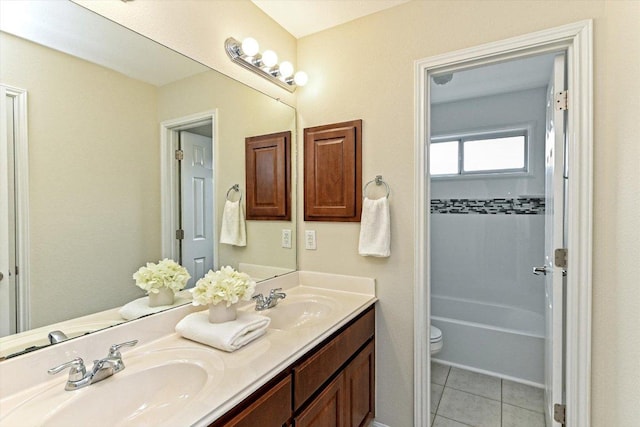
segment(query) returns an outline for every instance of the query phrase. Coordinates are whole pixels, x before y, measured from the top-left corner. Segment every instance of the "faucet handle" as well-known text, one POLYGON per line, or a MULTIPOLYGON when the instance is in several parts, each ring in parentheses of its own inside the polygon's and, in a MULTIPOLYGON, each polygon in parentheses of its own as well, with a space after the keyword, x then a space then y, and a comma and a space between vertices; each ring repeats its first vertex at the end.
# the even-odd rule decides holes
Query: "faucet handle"
POLYGON ((84 378, 86 374, 86 369, 84 364, 83 359, 78 357, 68 362, 62 364, 58 366, 52 368, 47 371, 49 375, 54 375, 62 371, 67 368, 70 368, 69 377, 69 381, 78 381, 84 378))
POLYGON ((270 297, 273 297, 275 294, 280 292, 281 290, 282 292, 282 288, 275 288, 270 290, 270 297))
POLYGON ((138 342, 138 340, 133 340, 126 342, 112 345, 109 350, 109 354, 108 357, 118 357, 119 355, 119 349, 123 347, 131 347, 135 346, 138 342))
POLYGON ((264 300, 264 295, 261 293, 260 293, 253 296, 252 295, 252 300, 254 300, 260 303, 262 303, 264 300))

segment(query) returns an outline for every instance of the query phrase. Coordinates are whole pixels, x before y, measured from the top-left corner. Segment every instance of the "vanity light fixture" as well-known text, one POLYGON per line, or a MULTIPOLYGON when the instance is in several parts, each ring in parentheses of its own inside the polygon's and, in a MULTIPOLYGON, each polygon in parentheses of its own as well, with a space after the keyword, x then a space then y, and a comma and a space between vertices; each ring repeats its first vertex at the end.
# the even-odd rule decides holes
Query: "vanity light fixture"
POLYGON ((231 60, 245 68, 252 71, 266 79, 291 92, 295 91, 297 86, 304 86, 308 81, 308 77, 306 73, 302 71, 298 71, 294 73, 294 67, 289 61, 283 61, 278 66, 278 56, 273 50, 267 50, 260 54, 258 42, 252 38, 246 38, 241 42, 231 37, 225 41, 225 49, 231 60))

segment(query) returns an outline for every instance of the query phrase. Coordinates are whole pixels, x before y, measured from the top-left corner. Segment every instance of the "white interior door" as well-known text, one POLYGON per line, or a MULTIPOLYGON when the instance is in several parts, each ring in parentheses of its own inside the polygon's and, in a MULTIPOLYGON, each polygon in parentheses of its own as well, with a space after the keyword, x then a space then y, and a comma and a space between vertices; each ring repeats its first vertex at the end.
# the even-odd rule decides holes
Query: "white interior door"
POLYGON ((192 277, 186 287, 192 287, 197 280, 205 275, 208 271, 214 267, 214 231, 213 190, 212 143, 213 139, 185 131, 180 131, 180 142, 184 155, 181 165, 181 214, 184 237, 182 241, 182 264, 189 272, 192 277))
POLYGON ((0 337, 16 333, 16 299, 15 276, 10 273, 14 258, 15 240, 13 173, 14 167, 13 153, 14 141, 14 98, 7 95, 6 90, 0 86, 0 96, 2 103, 0 107, 0 131, 2 136, 0 140, 0 337))
POLYGON ((545 398, 547 423, 548 427, 562 425, 553 420, 554 404, 564 403, 563 388, 564 371, 563 366, 564 321, 563 316, 564 285, 563 268, 555 263, 555 250, 564 247, 564 203, 565 173, 564 169, 565 123, 566 109, 559 100, 559 93, 565 91, 565 54, 559 54, 555 59, 551 80, 548 86, 547 95, 545 158, 546 169, 545 180, 546 215, 545 220, 545 296, 546 316, 545 369, 545 398))

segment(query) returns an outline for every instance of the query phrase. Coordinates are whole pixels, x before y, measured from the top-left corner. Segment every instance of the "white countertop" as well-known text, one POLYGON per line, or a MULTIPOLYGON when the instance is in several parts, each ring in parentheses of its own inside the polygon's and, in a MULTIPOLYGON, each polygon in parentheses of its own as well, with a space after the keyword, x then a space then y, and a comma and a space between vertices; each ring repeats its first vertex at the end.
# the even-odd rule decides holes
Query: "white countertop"
MULTIPOLYGON (((266 293, 271 288, 282 287, 289 296, 312 295, 329 298, 336 302, 329 313, 321 321, 288 330, 269 329, 265 335, 231 354, 182 338, 173 331, 178 320, 201 307, 188 306, 118 326, 26 355, 0 362, 0 426, 17 425, 12 418, 19 419, 21 427, 39 423, 29 423, 27 411, 23 417, 14 416, 29 407, 24 403, 32 397, 45 392, 53 396, 50 400, 52 408, 38 408, 47 412, 71 405, 85 393, 91 393, 91 388, 119 380, 117 376, 132 375, 148 358, 163 354, 187 358, 195 355, 206 363, 209 374, 207 382, 194 399, 187 400, 174 417, 164 417, 159 425, 168 426, 186 425, 207 426, 231 409, 307 352, 376 302, 374 279, 306 272, 297 272, 260 283, 256 291, 266 293), (80 356, 87 361, 104 356, 110 344, 131 340, 141 341, 135 348, 121 350, 127 369, 100 383, 75 391, 65 391, 66 373, 52 378, 45 375, 48 368, 80 356), (99 356, 88 354, 97 348, 99 356)), ((100 416, 96 413, 96 419, 86 420, 94 426, 100 426, 100 416)))

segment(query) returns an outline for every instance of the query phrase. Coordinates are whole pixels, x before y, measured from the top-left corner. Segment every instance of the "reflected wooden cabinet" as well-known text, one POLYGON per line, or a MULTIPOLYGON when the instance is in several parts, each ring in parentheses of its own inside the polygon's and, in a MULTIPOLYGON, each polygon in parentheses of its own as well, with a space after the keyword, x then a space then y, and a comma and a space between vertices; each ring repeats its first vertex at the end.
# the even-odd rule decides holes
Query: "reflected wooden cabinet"
POLYGON ((254 393, 231 411, 212 424, 211 427, 229 426, 238 427, 279 427, 292 425, 296 427, 365 427, 374 419, 375 411, 375 311, 372 306, 344 327, 283 371, 273 380, 254 393))

